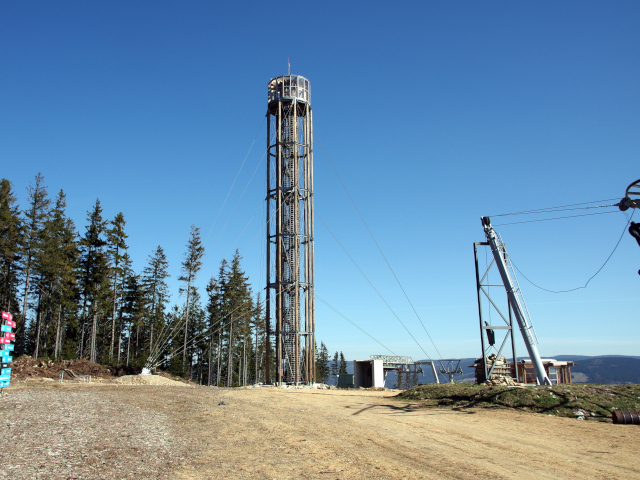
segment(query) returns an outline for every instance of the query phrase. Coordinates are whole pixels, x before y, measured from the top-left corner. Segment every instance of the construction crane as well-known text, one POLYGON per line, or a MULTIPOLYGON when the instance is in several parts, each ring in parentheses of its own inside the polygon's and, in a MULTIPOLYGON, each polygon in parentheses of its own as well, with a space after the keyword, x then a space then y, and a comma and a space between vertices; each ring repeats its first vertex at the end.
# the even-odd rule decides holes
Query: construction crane
POLYGON ((506 247, 499 234, 493 229, 489 217, 481 217, 486 237, 507 293, 511 307, 519 326, 526 347, 536 373, 537 383, 540 385, 551 385, 551 382, 545 370, 536 346, 535 332, 511 262, 506 251, 506 247))
MULTIPOLYGON (((628 186, 625 192, 625 196, 618 205, 621 211, 625 211, 631 208, 640 208, 640 178, 628 186)), ((640 223, 631 222, 629 228, 629 233, 635 238, 640 246, 640 223)), ((640 269, 637 273, 640 274, 640 269)))

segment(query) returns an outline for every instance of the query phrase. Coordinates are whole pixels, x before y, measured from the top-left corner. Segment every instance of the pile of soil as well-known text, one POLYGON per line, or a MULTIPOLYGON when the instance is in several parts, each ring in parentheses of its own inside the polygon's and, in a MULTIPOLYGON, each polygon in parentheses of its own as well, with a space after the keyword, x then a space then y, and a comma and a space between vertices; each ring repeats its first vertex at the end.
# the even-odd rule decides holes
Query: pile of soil
POLYGON ((27 355, 23 355, 13 361, 11 365, 12 371, 12 379, 20 380, 37 379, 58 379, 60 370, 66 369, 71 371, 76 375, 89 375, 94 379, 112 380, 118 377, 129 375, 136 375, 141 372, 142 368, 124 365, 110 366, 104 366, 85 360, 63 360, 59 361, 43 360, 37 360, 27 355))
POLYGON ((14 360, 11 366, 12 379, 23 380, 38 378, 45 378, 58 379, 60 370, 65 369, 71 370, 75 375, 89 375, 93 378, 99 378, 110 379, 117 375, 113 368, 104 367, 86 360, 64 360, 55 362, 48 360, 36 360, 27 355, 23 355, 14 360))
MULTIPOLYGON (((59 380, 60 370, 69 370, 78 376, 90 375, 93 381, 108 382, 124 379, 116 383, 137 384, 149 384, 160 385, 175 384, 184 385, 178 377, 174 377, 166 372, 160 372, 156 375, 143 376, 147 380, 130 380, 136 378, 141 372, 142 368, 123 365, 113 366, 104 366, 84 360, 63 360, 59 361, 43 360, 36 360, 27 355, 22 355, 11 364, 12 372, 12 380, 24 381, 29 380, 59 380)), ((66 375, 65 381, 70 380, 66 375)))

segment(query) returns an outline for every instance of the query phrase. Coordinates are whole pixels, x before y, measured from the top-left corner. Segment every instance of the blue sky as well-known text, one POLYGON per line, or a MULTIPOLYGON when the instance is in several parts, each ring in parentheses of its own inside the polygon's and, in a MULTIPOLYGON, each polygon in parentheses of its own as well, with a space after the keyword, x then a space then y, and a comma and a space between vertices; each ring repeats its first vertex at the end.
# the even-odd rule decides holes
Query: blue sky
MULTIPOLYGON (((209 255, 199 278, 200 287, 217 271, 221 259, 238 247, 256 292, 264 288, 264 120, 268 79, 286 73, 289 57, 292 72, 310 79, 314 117, 315 207, 322 217, 431 357, 438 356, 334 174, 321 145, 333 162, 444 358, 480 356, 472 242, 484 240, 479 216, 623 197, 625 186, 640 177, 640 29, 640 5, 636 2, 406 2, 393 6, 387 2, 316 3, 90 2, 2 2, 0 12, 0 176, 11 180, 24 206, 27 184, 42 171, 52 197, 61 188, 67 193, 69 214, 83 233, 86 213, 99 197, 108 219, 123 211, 135 270, 141 271, 150 252, 159 244, 167 252, 172 276, 172 302, 179 302, 177 278, 191 223, 201 227, 209 255), (246 156, 246 162, 216 223, 216 217, 246 156)), ((541 354, 639 354, 638 307, 640 300, 640 248, 626 232, 614 256, 587 288, 562 295, 544 292, 519 279, 539 337, 541 354)), ((628 219, 621 212, 604 215, 498 227, 516 264, 531 280, 550 290, 580 287, 602 265, 618 240, 628 219)), ((422 352, 316 218, 316 293, 398 354, 424 358, 422 352)), ((317 301, 317 338, 352 359, 387 352, 317 301)), ((531 218, 505 217, 517 222, 531 218)))

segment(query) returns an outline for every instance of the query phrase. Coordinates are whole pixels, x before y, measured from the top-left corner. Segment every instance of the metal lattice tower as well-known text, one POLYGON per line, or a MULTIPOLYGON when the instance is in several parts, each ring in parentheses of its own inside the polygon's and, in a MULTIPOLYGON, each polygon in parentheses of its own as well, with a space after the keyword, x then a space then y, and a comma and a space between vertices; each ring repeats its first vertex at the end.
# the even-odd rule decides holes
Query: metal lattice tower
MULTIPOLYGON (((270 80, 268 86, 267 133, 267 259, 266 326, 267 346, 271 345, 272 336, 275 343, 276 366, 275 383, 315 383, 315 349, 314 286, 312 121, 309 81, 305 77, 294 75, 284 75, 270 80), (275 320, 275 332, 271 324, 272 316, 275 320)), ((270 384, 270 351, 267 347, 266 380, 270 384)))

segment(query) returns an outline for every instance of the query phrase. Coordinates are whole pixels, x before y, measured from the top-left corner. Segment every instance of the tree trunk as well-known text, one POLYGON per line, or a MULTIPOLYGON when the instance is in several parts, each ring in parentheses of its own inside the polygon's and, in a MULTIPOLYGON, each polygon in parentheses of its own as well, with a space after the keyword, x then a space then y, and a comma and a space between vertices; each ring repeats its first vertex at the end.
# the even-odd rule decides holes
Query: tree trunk
POLYGON ((221 329, 219 329, 218 332, 217 358, 217 365, 216 382, 216 386, 220 386, 221 364, 221 329))
MULTIPOLYGON (((51 310, 52 306, 50 300, 47 304, 47 308, 44 327, 44 333, 43 346, 42 350, 44 353, 44 355, 47 355, 48 349, 49 330, 51 321, 51 310)), ((52 297, 49 297, 49 301, 50 299, 52 297)))
POLYGON ((41 292, 38 296, 38 303, 36 321, 35 344, 34 359, 37 359, 39 354, 39 341, 40 335, 41 313, 41 309, 42 297, 41 292))
POLYGON ((137 358, 138 358, 139 354, 139 329, 140 331, 139 325, 136 325, 135 330, 136 328, 136 335, 135 346, 134 357, 137 358))
POLYGON ((212 350, 213 342, 212 340, 213 334, 211 331, 210 336, 209 346, 208 359, 208 378, 207 385, 209 386, 211 385, 212 375, 212 350))
POLYGON ((227 388, 232 386, 233 364, 232 358, 233 354, 232 347, 232 340, 233 320, 233 316, 231 319, 229 331, 228 350, 227 380, 226 384, 227 388))
MULTIPOLYGON (((29 246, 27 253, 27 264, 26 268, 25 289, 24 299, 23 303, 22 318, 21 320, 22 324, 20 334, 20 341, 18 349, 19 351, 19 355, 22 355, 24 352, 26 340, 26 316, 28 300, 28 293, 30 278, 31 254, 31 249, 29 246)), ((20 329, 20 326, 17 328, 20 329)))
MULTIPOLYGON (((100 337, 100 352, 103 353, 106 351, 106 341, 108 326, 109 325, 103 322, 103 324, 101 325, 97 324, 97 331, 99 332, 102 327, 102 334, 100 337)), ((97 352, 98 348, 96 345, 96 360, 97 358, 97 352)), ((108 357, 108 351, 107 353, 107 359, 108 357)), ((97 342, 97 337, 96 339, 96 344, 97 342)))
POLYGON ((82 316, 81 335, 78 355, 80 359, 84 359, 84 341, 86 324, 87 308, 87 301, 86 294, 83 303, 83 312, 82 316))
POLYGON ((120 361, 120 360, 122 348, 122 334, 123 326, 122 311, 121 309, 119 313, 118 332, 118 343, 117 362, 119 365, 120 361))
POLYGON ((247 368, 246 347, 246 342, 243 341, 243 386, 246 386, 247 380, 247 368))
POLYGON ((117 287, 117 275, 118 259, 119 247, 116 245, 115 265, 114 269, 113 298, 112 316, 111 339, 109 357, 111 361, 113 358, 114 338, 115 334, 115 325, 116 309, 117 287))
POLYGON ((131 334, 131 321, 130 323, 127 341, 127 352, 126 363, 128 367, 130 363, 130 354, 131 334))
POLYGON ((153 351, 153 340, 154 328, 156 317, 156 309, 155 305, 156 301, 156 290, 155 277, 154 279, 154 283, 152 295, 152 300, 150 326, 150 356, 153 351))
POLYGON ((244 351, 243 354, 239 357, 238 373, 238 377, 239 375, 238 381, 238 385, 240 386, 244 386, 243 381, 244 383, 244 375, 243 377, 244 369, 244 351))
POLYGON ((54 351, 54 359, 58 360, 59 356, 59 351, 61 350, 60 346, 61 320, 61 316, 62 306, 63 305, 59 304, 58 309, 58 316, 57 320, 56 333, 54 351))
POLYGON ((189 277, 187 293, 186 306, 185 320, 184 333, 183 356, 182 363, 182 367, 184 371, 186 358, 187 348, 188 327, 189 317, 189 306, 190 292, 190 288, 191 274, 189 277))
POLYGON ((97 326, 97 319, 98 315, 97 308, 95 308, 93 316, 92 327, 91 337, 90 352, 90 362, 96 363, 96 348, 97 326))

